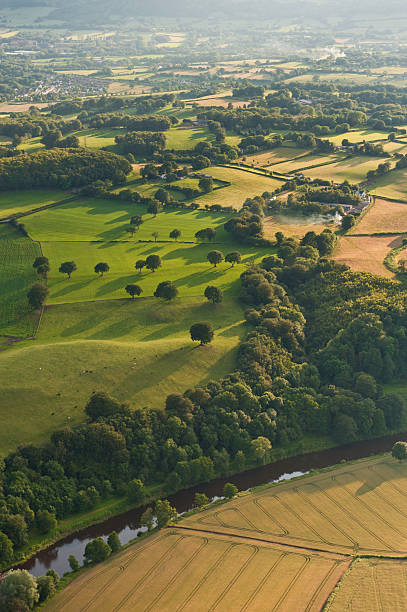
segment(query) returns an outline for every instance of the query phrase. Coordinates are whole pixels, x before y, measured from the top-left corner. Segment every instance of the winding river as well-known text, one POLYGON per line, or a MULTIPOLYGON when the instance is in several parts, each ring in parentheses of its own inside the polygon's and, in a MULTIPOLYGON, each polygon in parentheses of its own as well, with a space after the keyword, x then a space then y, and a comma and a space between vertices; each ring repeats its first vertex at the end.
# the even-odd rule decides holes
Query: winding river
MULTIPOLYGON (((305 473, 312 469, 318 469, 337 464, 342 460, 353 460, 389 451, 396 440, 407 440, 407 433, 383 437, 372 440, 360 441, 347 445, 321 451, 304 454, 279 461, 231 476, 225 479, 218 479, 186 489, 168 497, 172 505, 176 507, 179 513, 190 510, 193 506, 193 500, 196 492, 203 492, 211 499, 221 496, 225 482, 232 481, 241 491, 260 485, 297 476, 305 473)), ((98 537, 106 538, 114 530, 118 533, 121 543, 125 544, 136 537, 139 532, 144 530, 140 525, 140 517, 146 507, 140 507, 76 532, 60 540, 32 557, 19 567, 29 570, 35 577, 45 574, 47 570, 53 569, 61 576, 70 569, 68 561, 69 555, 74 554, 79 563, 83 563, 83 556, 86 545, 91 539, 98 537)))

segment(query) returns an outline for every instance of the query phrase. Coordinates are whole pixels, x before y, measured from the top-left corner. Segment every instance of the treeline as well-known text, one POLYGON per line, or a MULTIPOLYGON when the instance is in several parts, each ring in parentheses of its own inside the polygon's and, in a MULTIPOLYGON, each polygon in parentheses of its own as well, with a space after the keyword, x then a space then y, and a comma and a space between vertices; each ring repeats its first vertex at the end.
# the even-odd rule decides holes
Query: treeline
POLYGON ((121 152, 125 154, 131 154, 137 156, 142 156, 151 157, 156 153, 163 151, 166 145, 166 138, 164 134, 160 132, 129 132, 122 135, 118 135, 114 138, 116 143, 120 148, 121 152))
POLYGON ((99 98, 93 98, 59 102, 53 105, 48 108, 52 113, 62 115, 68 115, 76 113, 86 113, 82 116, 87 118, 90 114, 99 113, 114 112, 126 109, 130 109, 138 115, 151 114, 160 109, 174 102, 177 97, 173 94, 164 94, 159 96, 144 96, 137 98, 116 97, 110 96, 103 96, 99 98))
POLYGON ((237 370, 225 378, 167 397, 164 410, 153 408, 135 410, 101 393, 94 393, 86 406, 87 423, 55 432, 44 447, 27 445, 10 454, 0 465, 0 529, 9 544, 17 550, 27 542, 28 530, 39 521, 46 509, 50 514, 49 521, 90 510, 107 496, 128 494, 132 499, 135 486, 140 491, 144 484, 165 483, 164 491, 169 492, 283 456, 287 445, 296 443, 298 452, 305 450, 301 439, 308 434, 333 436, 338 443, 381 435, 404 425, 406 414, 403 400, 397 395, 385 392, 379 383, 391 381, 403 369, 407 354, 405 292, 392 282, 367 275, 354 273, 320 256, 332 250, 335 236, 328 229, 321 234, 309 233, 300 241, 277 234, 277 253, 265 257, 260 267, 252 266, 242 274, 240 299, 247 306, 246 317, 251 329, 239 349, 237 370))
POLYGON ((144 116, 133 116, 120 113, 121 114, 98 114, 91 117, 88 122, 89 127, 99 129, 109 127, 114 127, 125 128, 130 131, 151 132, 162 132, 168 130, 173 124, 179 121, 174 117, 172 120, 166 116, 155 115, 143 117, 144 116))
POLYGON ((93 183, 98 180, 109 180, 114 186, 124 183, 127 175, 131 170, 131 166, 127 160, 120 156, 104 151, 93 151, 82 149, 55 149, 50 151, 41 151, 32 154, 0 159, 0 190, 26 189, 44 187, 54 187, 63 189, 78 188, 93 183))

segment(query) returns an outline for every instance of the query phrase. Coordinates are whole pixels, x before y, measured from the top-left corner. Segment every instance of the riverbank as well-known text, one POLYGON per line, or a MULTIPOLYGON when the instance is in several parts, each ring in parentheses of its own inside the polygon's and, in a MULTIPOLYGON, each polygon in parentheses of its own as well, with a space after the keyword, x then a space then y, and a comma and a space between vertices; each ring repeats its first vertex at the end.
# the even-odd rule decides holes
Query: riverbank
MULTIPOLYGON (((407 433, 398 433, 372 440, 359 441, 348 445, 331 447, 309 453, 293 456, 231 476, 216 479, 207 483, 203 483, 167 496, 171 503, 180 513, 190 510, 193 506, 195 492, 204 492, 210 499, 221 496, 225 482, 231 480, 241 491, 269 483, 287 474, 298 472, 304 473, 314 469, 326 468, 338 464, 343 460, 349 461, 385 452, 390 450, 395 441, 402 439, 407 439, 407 433)), ((87 542, 96 537, 107 537, 113 530, 118 533, 122 544, 126 544, 136 537, 139 530, 139 519, 146 506, 132 507, 130 510, 74 532, 39 551, 20 566, 30 571, 36 576, 42 575, 49 569, 54 569, 61 575, 70 570, 68 562, 69 555, 73 554, 81 561, 87 542)))
POLYGON ((105 605, 107 609, 133 610, 136 601, 145 609, 173 610, 185 605, 185 609, 204 610, 222 606, 227 609, 228 595, 233 585, 233 609, 249 609, 258 610, 275 603, 276 607, 284 600, 283 610, 321 610, 357 558, 375 559, 375 563, 406 560, 407 536, 405 489, 407 481, 407 464, 396 461, 387 453, 371 457, 351 460, 296 476, 287 481, 259 486, 239 494, 231 500, 220 500, 185 514, 165 529, 151 531, 147 542, 139 542, 114 555, 101 565, 94 566, 66 578, 74 583, 48 603, 46 610, 72 612, 83 607, 91 612, 105 605), (194 601, 199 590, 199 600, 194 601))

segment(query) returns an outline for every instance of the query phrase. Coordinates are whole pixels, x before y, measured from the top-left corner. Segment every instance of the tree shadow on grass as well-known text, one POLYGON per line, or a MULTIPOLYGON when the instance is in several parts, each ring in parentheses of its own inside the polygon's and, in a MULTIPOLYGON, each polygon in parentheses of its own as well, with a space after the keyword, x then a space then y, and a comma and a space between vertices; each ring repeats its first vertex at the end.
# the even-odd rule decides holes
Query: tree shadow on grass
POLYGON ((224 271, 217 268, 211 267, 204 271, 202 270, 178 279, 174 281, 177 287, 187 286, 188 287, 194 287, 206 283, 221 281, 224 271))
POLYGON ((93 315, 85 319, 79 321, 70 327, 65 328, 61 333, 61 337, 69 337, 81 334, 83 334, 91 329, 95 327, 98 322, 94 315, 93 315))
POLYGON ((125 289, 126 285, 135 280, 136 273, 133 274, 114 278, 113 280, 109 280, 105 277, 99 280, 104 281, 96 290, 95 295, 100 296, 112 293, 117 291, 121 289, 123 290, 123 297, 125 297, 125 289))
POLYGON ((89 285, 89 284, 93 280, 88 278, 88 279, 76 282, 68 281, 66 285, 58 291, 55 292, 51 291, 51 298, 55 299, 55 298, 64 296, 69 294, 75 291, 78 291, 89 285))

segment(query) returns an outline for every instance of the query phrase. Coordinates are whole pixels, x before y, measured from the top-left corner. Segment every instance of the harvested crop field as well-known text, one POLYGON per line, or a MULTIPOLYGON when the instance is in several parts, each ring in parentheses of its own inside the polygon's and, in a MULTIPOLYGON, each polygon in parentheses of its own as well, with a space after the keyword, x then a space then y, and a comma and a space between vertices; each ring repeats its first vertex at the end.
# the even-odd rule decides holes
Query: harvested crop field
POLYGON ((407 608, 407 584, 406 580, 407 564, 406 560, 359 559, 354 562, 350 571, 343 579, 327 609, 331 612, 342 612, 347 609, 356 612, 379 612, 387 610, 394 612, 404 612, 407 608))
POLYGON ((352 554, 356 550, 362 554, 379 554, 385 556, 407 555, 407 498, 405 492, 407 481, 407 466, 396 462, 389 457, 363 460, 353 465, 339 467, 334 471, 314 475, 297 482, 291 481, 250 495, 237 498, 225 506, 208 510, 185 519, 181 525, 204 532, 211 531, 260 538, 265 541, 294 546, 308 547, 312 550, 319 550, 352 554))
POLYGON ((312 231, 319 233, 328 228, 334 231, 335 227, 332 223, 323 223, 321 219, 306 217, 296 217, 285 215, 273 215, 264 219, 264 233, 266 238, 274 239, 275 233, 277 232, 281 232, 286 236, 296 236, 300 237, 304 236, 307 232, 312 231), (311 222, 313 218, 317 221, 315 223, 311 222))
POLYGON ((341 555, 323 554, 313 555, 304 550, 292 552, 288 548, 260 542, 250 542, 243 538, 193 532, 189 533, 176 528, 166 530, 127 550, 113 559, 85 573, 46 606, 47 612, 72 612, 100 610, 119 610, 124 612, 148 610, 172 611, 181 610, 196 612, 211 610, 256 611, 276 609, 287 612, 319 611, 330 592, 348 567, 350 561, 341 555))
POLYGON ((377 197, 373 205, 362 218, 357 225, 352 228, 349 234, 370 234, 384 232, 398 232, 403 233, 407 232, 407 204, 396 202, 387 201, 377 197))
POLYGON ((392 272, 386 268, 383 262, 390 250, 401 245, 403 237, 398 235, 390 236, 351 236, 347 235, 341 237, 333 258, 340 263, 346 264, 356 271, 372 273, 389 278, 393 277, 392 272))

